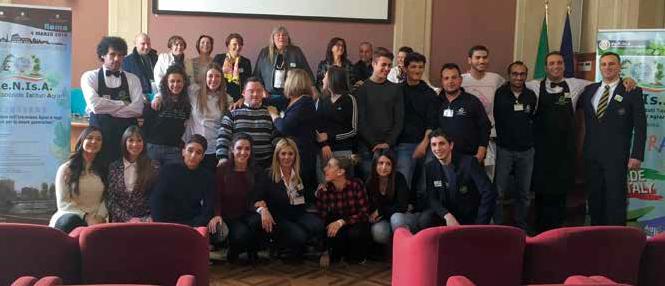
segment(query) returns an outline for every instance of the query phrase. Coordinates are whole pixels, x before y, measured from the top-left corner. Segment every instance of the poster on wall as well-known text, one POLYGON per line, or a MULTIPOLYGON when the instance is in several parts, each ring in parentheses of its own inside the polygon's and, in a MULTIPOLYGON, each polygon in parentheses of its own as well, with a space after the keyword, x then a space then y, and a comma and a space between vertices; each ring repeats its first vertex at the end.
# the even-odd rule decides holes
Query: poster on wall
MULTIPOLYGON (((597 53, 596 66, 599 66, 600 55, 606 52, 615 52, 621 56, 621 76, 634 78, 643 90, 647 121, 647 141, 645 151, 645 158, 640 171, 629 171, 627 192, 629 200, 628 213, 628 225, 638 226, 644 229, 649 236, 665 231, 665 179, 665 114, 665 30, 600 30, 597 35, 597 53)), ((599 69, 596 73, 597 82, 601 80, 599 69)))
POLYGON ((59 8, 3 4, 0 8, 0 222, 48 223, 49 216, 56 210, 54 180, 58 166, 66 160, 69 154, 70 118, 71 56, 71 10, 67 8, 59 8))

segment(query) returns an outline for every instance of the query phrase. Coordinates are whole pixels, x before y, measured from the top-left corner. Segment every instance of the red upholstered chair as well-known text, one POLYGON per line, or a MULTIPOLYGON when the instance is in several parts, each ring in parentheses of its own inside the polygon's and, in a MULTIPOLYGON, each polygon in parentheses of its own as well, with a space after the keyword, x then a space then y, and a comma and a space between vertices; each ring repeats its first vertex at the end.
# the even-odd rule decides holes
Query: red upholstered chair
POLYGON ((524 284, 537 284, 558 283, 573 275, 584 275, 588 276, 599 275, 605 276, 620 283, 637 284, 640 257, 645 244, 645 234, 637 228, 613 226, 595 226, 593 227, 573 227, 551 230, 534 237, 527 238, 524 262, 524 284))
POLYGON ((446 283, 446 286, 477 286, 471 280, 464 276, 452 276, 450 277, 449 277, 446 283))
POLYGON ((75 230, 74 235, 78 237, 81 251, 81 279, 84 284, 101 284, 108 283, 175 285, 182 275, 193 275, 198 286, 208 285, 209 277, 207 232, 205 228, 195 229, 184 225, 160 223, 113 223, 96 225, 75 230))
POLYGON ((606 277, 602 276, 590 276, 590 277, 579 275, 574 275, 569 277, 565 280, 564 285, 576 285, 599 286, 630 286, 626 284, 621 284, 617 283, 606 277))
POLYGON ((73 239, 66 234, 60 231, 47 226, 39 225, 8 223, 0 223, 0 285, 11 285, 18 277, 27 276, 43 277, 50 275, 56 275, 62 278, 66 283, 79 283, 80 256, 77 240, 73 239))
POLYGON ((642 286, 665 285, 665 272, 663 268, 665 265, 665 233, 661 233, 648 239, 644 250, 642 254, 640 270, 639 285, 642 286))
POLYGON ((395 233, 393 243, 393 259, 392 284, 398 286, 406 285, 433 286, 444 285, 449 277, 457 275, 464 275, 478 285, 493 285, 497 286, 508 285, 519 285, 521 281, 525 235, 522 230, 513 227, 490 225, 441 227, 425 229, 414 235, 404 228, 398 229, 395 233))
POLYGON ((32 276, 22 276, 15 280, 11 285, 12 286, 34 286, 34 285, 38 280, 38 279, 32 276))
POLYGON ((48 276, 43 278, 42 278, 37 281, 34 286, 54 286, 63 285, 63 283, 62 279, 56 276, 48 276))

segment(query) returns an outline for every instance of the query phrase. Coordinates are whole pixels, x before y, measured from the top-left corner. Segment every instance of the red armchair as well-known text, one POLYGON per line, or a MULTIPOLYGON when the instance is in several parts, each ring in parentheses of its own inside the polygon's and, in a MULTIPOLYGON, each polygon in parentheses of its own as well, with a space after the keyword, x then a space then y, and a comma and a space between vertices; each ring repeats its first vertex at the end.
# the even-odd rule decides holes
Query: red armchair
POLYGON ((179 278, 183 275, 193 275, 198 286, 204 286, 209 284, 208 247, 207 233, 205 228, 194 229, 190 227, 176 224, 156 223, 112 223, 80 228, 74 231, 73 235, 78 237, 81 251, 81 278, 83 283, 94 284, 111 283, 176 285, 178 279, 192 280, 189 278, 179 278))
POLYGON ((606 277, 602 276, 590 276, 590 277, 579 275, 575 275, 569 277, 565 280, 564 285, 576 285, 599 286, 631 286, 626 284, 619 284, 606 277))
MULTIPOLYGON (((25 276, 16 280, 11 286, 63 286, 62 281, 59 277, 51 276, 47 277, 37 280, 37 278, 29 276, 25 276)), ((176 286, 196 286, 196 279, 191 275, 183 275, 177 280, 176 286)), ((118 286, 152 286, 150 285, 126 284, 112 284, 118 286)), ((107 285, 110 286, 110 284, 100 284, 99 286, 107 285)), ((87 286, 95 286, 90 284, 87 286)), ((78 286, 84 286, 83 284, 78 286)))
POLYGON ((645 235, 641 230, 629 227, 609 226, 597 226, 593 227, 573 227, 556 229, 545 232, 535 237, 527 238, 524 262, 524 284, 536 284, 559 283, 572 275, 584 275, 588 276, 599 275, 605 276, 620 283, 636 284, 640 265, 640 257, 645 244, 645 235))
POLYGON ((50 275, 60 276, 66 283, 79 283, 79 275, 80 256, 78 242, 61 231, 42 225, 7 223, 0 223, 0 285, 11 285, 18 277, 27 276, 43 277, 50 275))
POLYGON ((471 280, 464 276, 452 276, 450 277, 449 277, 446 283, 446 286, 476 286, 476 284, 471 281, 471 280))
POLYGON ((470 225, 468 226, 440 227, 425 229, 414 235, 404 228, 398 229, 394 234, 392 284, 397 286, 404 285, 436 286, 444 285, 449 277, 457 275, 464 275, 478 285, 519 285, 521 281, 525 235, 522 230, 513 227, 490 225, 470 225))
POLYGON ((665 264, 665 233, 660 233, 660 234, 648 239, 644 250, 642 256, 640 269, 639 286, 665 285, 665 271, 663 271, 663 267, 665 264))

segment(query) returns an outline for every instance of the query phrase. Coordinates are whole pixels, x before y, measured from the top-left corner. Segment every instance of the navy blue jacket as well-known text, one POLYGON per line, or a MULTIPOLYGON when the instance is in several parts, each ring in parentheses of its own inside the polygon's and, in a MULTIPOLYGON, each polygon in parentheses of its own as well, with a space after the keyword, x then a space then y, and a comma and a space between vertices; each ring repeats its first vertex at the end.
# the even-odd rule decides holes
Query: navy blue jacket
POLYGON ((190 170, 182 163, 174 163, 161 167, 159 179, 151 194, 150 200, 151 216, 155 222, 168 222, 188 225, 193 227, 206 226, 214 213, 214 205, 216 190, 216 182, 212 173, 206 169, 199 166, 196 170, 190 170))
POLYGON ((436 159, 426 164, 426 186, 430 207, 436 214, 442 218, 448 213, 452 214, 460 224, 489 224, 496 204, 497 193, 483 169, 474 156, 459 154, 454 154, 451 164, 445 167, 436 159), (447 176, 445 168, 451 168, 451 177, 447 176))
POLYGON ((298 147, 301 158, 301 160, 308 160, 314 158, 317 150, 315 140, 315 122, 317 118, 314 103, 312 98, 308 96, 303 96, 292 105, 287 107, 284 111, 284 117, 276 119, 274 122, 275 127, 281 135, 288 137, 292 137, 295 141, 298 147))
POLYGON ((152 93, 151 81, 153 78, 153 70, 158 58, 156 51, 151 49, 148 55, 151 60, 150 67, 145 67, 143 66, 141 57, 135 47, 132 52, 124 58, 123 62, 122 69, 126 71, 136 75, 140 80, 142 88, 144 94, 152 93))

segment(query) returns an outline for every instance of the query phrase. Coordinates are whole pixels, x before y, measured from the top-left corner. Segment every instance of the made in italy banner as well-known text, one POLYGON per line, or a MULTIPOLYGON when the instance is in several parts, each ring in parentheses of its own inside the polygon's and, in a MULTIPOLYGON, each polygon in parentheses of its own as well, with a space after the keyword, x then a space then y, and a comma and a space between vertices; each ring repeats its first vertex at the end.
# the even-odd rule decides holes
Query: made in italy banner
MULTIPOLYGON (((621 77, 632 77, 643 90, 647 121, 647 136, 644 161, 639 171, 629 171, 627 195, 629 199, 628 214, 628 225, 638 226, 644 229, 649 236, 665 231, 665 202, 663 198, 665 191, 665 120, 665 30, 600 30, 597 35, 597 49, 596 66, 599 67, 600 55, 606 52, 615 52, 621 56, 621 77)), ((601 81, 600 70, 596 68, 596 80, 601 81)))
POLYGON ((67 159, 70 149, 70 105, 72 14, 70 8, 58 8, 2 4, 0 8, 0 222, 21 222, 48 223, 48 218, 55 210, 54 179, 58 166, 67 159))

